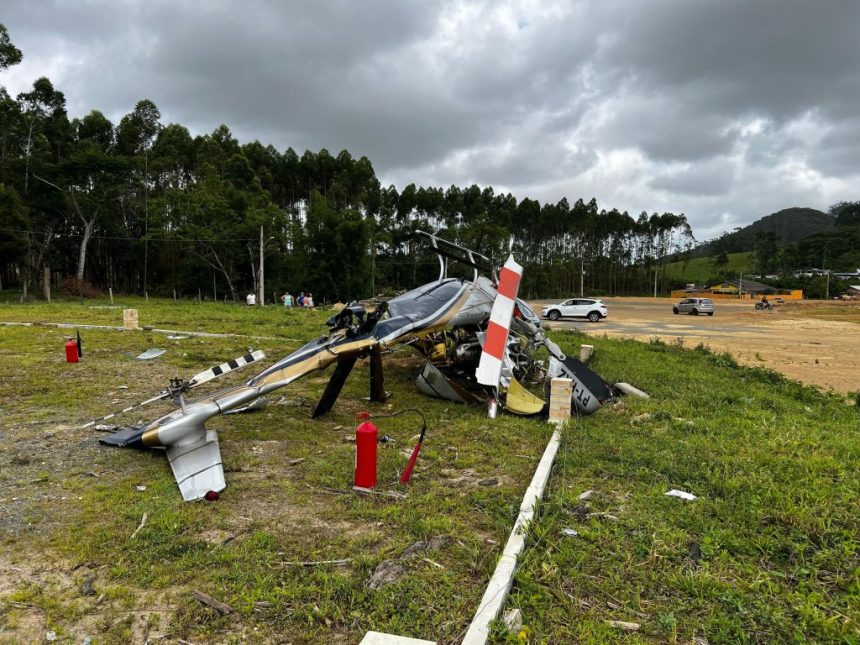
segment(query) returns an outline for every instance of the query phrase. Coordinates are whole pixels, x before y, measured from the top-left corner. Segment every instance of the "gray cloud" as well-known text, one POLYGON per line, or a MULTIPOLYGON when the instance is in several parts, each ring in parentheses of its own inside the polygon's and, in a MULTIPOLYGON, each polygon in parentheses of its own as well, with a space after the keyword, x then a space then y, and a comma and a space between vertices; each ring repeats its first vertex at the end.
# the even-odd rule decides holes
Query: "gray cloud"
POLYGON ((116 121, 142 97, 155 101, 166 121, 181 122, 199 134, 225 122, 241 140, 257 139, 281 148, 348 150, 355 156, 368 155, 384 183, 441 185, 475 183, 551 201, 597 197, 602 206, 638 211, 685 211, 700 239, 791 205, 823 207, 840 199, 858 199, 860 128, 855 115, 860 99, 860 3, 811 3, 800 0, 620 1, 449 0, 443 3, 410 3, 397 0, 309 2, 124 0, 87 2, 6 0, 2 19, 26 60, 0 77, 13 94, 26 89, 38 75, 47 75, 66 95, 72 116, 99 109, 116 121))

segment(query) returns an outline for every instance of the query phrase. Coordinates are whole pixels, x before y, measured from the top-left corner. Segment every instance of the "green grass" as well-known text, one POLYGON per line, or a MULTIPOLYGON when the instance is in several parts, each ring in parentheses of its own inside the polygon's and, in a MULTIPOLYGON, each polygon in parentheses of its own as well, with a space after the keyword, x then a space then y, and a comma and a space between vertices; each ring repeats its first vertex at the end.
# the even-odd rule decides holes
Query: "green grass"
MULTIPOLYGON (((13 640, 54 628, 63 637, 113 643, 158 636, 195 641, 356 642, 370 629, 455 643, 468 625, 513 523, 522 496, 551 431, 544 422, 504 415, 490 422, 483 410, 427 399, 417 393, 412 380, 421 363, 405 348, 386 358, 386 385, 395 397, 378 412, 419 406, 431 426, 406 500, 351 494, 354 414, 367 406, 367 367, 359 363, 330 417, 313 422, 308 415, 329 374, 314 374, 278 392, 266 410, 216 419, 229 486, 218 503, 182 503, 164 456, 96 447, 95 436, 77 425, 155 392, 172 376, 184 376, 255 346, 274 360, 321 332, 326 313, 130 299, 140 310, 142 324, 252 334, 270 338, 192 338, 174 342, 152 332, 85 331, 85 362, 67 366, 61 347, 68 330, 40 327, 0 328, 0 382, 4 383, 0 435, 7 449, 0 454, 0 591, 0 625, 13 640), (392 585, 372 592, 365 581, 382 560, 397 559, 409 544, 442 534, 454 538, 446 547, 404 561, 405 575, 392 585), (196 588, 234 606, 236 615, 221 617, 188 596, 196 588), (288 562, 353 558, 346 566, 295 567, 288 562), (143 365, 133 357, 153 345, 169 349, 163 357, 143 365), (82 596, 78 587, 92 573, 97 595, 82 596), (498 477, 499 486, 476 486, 483 477, 498 477), (131 536, 146 513, 146 524, 133 541, 131 536)), ((651 393, 650 400, 625 399, 623 404, 575 422, 566 431, 553 476, 507 606, 521 608, 530 642, 685 642, 702 635, 710 642, 857 642, 858 633, 858 424, 860 409, 763 369, 740 368, 729 356, 669 345, 588 337, 596 347, 594 367, 610 381, 625 380, 651 393), (640 632, 627 635, 608 626, 608 619, 641 623, 640 632), (672 487, 699 495, 693 503, 663 496, 672 487), (576 498, 587 488, 596 494, 584 503, 576 498), (577 529, 578 538, 559 534, 564 527, 577 529)), ((48 305, 0 305, 0 319, 120 323, 121 312, 71 302, 48 305)), ((380 490, 404 490, 395 483, 418 426, 406 416, 378 421, 396 443, 380 448, 380 490)), ((553 335, 571 353, 581 339, 574 333, 553 335)), ((131 415, 127 422, 154 418, 167 407, 131 415)), ((493 641, 517 640, 496 628, 493 641)), ((247 379, 254 367, 226 379, 247 379)))
MULTIPOLYGON (((686 263, 674 262, 667 265, 666 272, 667 277, 671 280, 702 285, 718 273, 713 264, 713 256, 693 258, 686 263)), ((728 253, 729 264, 724 269, 730 274, 736 274, 740 272, 749 273, 753 268, 752 252, 728 253)))
MULTIPOLYGON (((566 434, 555 473, 509 603, 521 609, 534 642, 691 642, 696 635, 713 643, 774 642, 856 642, 860 636, 860 558, 858 554, 858 515, 860 451, 857 410, 835 396, 825 395, 762 368, 739 368, 730 357, 673 345, 596 340, 597 370, 610 379, 626 379, 653 395, 649 400, 631 400, 576 423, 566 434), (608 626, 610 619, 640 623, 641 631, 630 636, 608 626), (673 487, 694 493, 699 499, 689 502, 663 495, 673 487), (579 531, 579 537, 566 537, 559 532, 566 527, 579 531), (580 502, 579 493, 593 489, 593 498, 580 502)), ((563 347, 572 347, 576 338, 564 337, 563 347)))

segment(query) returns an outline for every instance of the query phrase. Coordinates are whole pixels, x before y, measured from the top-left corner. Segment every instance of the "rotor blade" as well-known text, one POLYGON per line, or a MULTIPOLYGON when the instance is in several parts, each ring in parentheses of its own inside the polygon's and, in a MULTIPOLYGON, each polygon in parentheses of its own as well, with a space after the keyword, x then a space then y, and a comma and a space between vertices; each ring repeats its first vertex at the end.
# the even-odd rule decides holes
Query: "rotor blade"
POLYGON ((505 358, 508 337, 516 298, 523 270, 521 266, 515 261, 511 254, 501 271, 496 297, 493 303, 485 340, 483 344, 479 365, 475 373, 476 379, 479 383, 493 387, 498 387, 505 358))
POLYGON ((261 350, 256 350, 245 355, 200 372, 189 380, 189 387, 195 387, 212 380, 222 375, 243 367, 249 364, 265 358, 265 353, 261 350))
POLYGON ((81 428, 86 428, 92 426, 101 421, 108 420, 116 416, 162 399, 168 398, 170 395, 169 391, 163 389, 163 391, 151 398, 139 403, 127 407, 123 409, 87 423, 81 426, 81 428))
POLYGON ((338 397, 347 379, 357 360, 357 355, 339 357, 336 367, 322 396, 313 411, 312 418, 317 418, 326 414, 330 411, 338 397))
MULTIPOLYGON (((241 368, 266 357, 262 350, 257 350, 203 371, 194 376, 188 383, 189 388, 193 388, 210 381, 222 375, 241 368)), ((119 415, 160 400, 171 397, 169 390, 165 389, 158 394, 151 398, 82 425, 81 428, 86 428, 119 415)))

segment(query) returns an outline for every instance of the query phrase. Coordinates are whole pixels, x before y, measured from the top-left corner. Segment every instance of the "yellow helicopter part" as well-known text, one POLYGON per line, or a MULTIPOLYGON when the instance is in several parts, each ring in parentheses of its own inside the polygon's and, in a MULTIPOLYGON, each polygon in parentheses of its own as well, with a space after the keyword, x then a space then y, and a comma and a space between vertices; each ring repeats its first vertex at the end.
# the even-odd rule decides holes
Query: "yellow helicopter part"
POLYGON ((545 405, 545 401, 528 390, 514 378, 512 378, 508 387, 505 402, 505 408, 511 412, 519 415, 528 416, 539 414, 543 409, 545 405))

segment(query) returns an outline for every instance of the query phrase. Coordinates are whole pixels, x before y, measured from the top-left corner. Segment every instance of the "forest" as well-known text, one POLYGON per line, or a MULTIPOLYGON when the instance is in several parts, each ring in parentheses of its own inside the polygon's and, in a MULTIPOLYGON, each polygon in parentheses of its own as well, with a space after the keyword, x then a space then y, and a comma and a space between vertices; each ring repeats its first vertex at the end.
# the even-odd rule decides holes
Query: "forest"
MULTIPOLYGON (((484 254, 501 264, 510 251, 525 265, 522 293, 529 298, 577 295, 582 290, 592 295, 666 292, 665 264, 693 247, 694 239, 684 214, 643 212, 637 216, 599 207, 595 199, 545 203, 480 186, 382 186, 370 160, 347 152, 279 150, 258 141, 240 143, 225 124, 206 134, 193 135, 181 123, 163 123, 157 105, 143 98, 115 124, 97 109, 77 118, 68 116, 64 93, 43 76, 14 98, 0 85, 0 288, 18 290, 21 298, 50 297, 52 287, 73 295, 95 294, 110 287, 115 292, 240 300, 264 280, 266 300, 286 290, 314 292, 316 302, 344 301, 413 287, 438 276, 438 264, 415 231, 429 231, 484 254)), ((23 55, 0 24, 0 72, 20 62, 23 55)))

